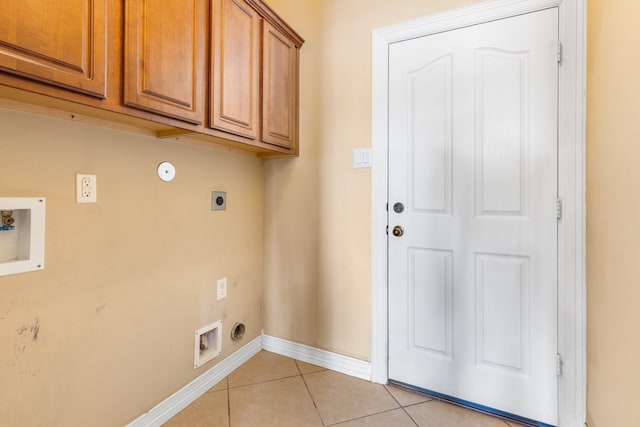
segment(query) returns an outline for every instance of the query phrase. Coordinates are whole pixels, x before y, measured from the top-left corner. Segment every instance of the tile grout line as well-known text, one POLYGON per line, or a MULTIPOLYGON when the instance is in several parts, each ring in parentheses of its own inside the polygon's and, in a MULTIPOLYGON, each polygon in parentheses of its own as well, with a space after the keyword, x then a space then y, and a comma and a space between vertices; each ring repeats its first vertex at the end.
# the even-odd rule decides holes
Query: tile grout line
MULTIPOLYGON (((387 392, 398 404, 400 408, 409 418, 414 424, 417 427, 419 427, 417 423, 406 410, 404 405, 402 405, 396 397, 392 394, 388 388, 388 384, 384 384, 383 387, 387 392)), ((429 402, 429 400, 425 402, 421 402, 419 403, 424 403, 429 402)))
POLYGON ((279 378, 272 379, 258 382, 255 383, 245 384, 238 386, 233 387, 229 387, 229 389, 233 388, 234 389, 238 389, 256 385, 269 383, 279 381, 286 379, 294 378, 300 375, 297 374, 295 375, 290 375, 279 378))
POLYGON ((228 417, 228 426, 231 427, 231 409, 230 392, 229 381, 227 376, 226 379, 227 385, 226 389, 227 395, 228 417))
POLYGON ((424 403, 430 402, 438 399, 428 394, 419 392, 417 391, 393 384, 388 383, 383 385, 385 388, 400 405, 402 407, 408 407, 418 405, 424 403), (411 403, 404 405, 397 400, 390 391, 389 388, 390 385, 392 385, 399 389, 411 394, 422 397, 427 400, 421 402, 411 403))
POLYGON ((400 400, 396 399, 394 395, 388 389, 386 384, 383 384, 383 387, 385 390, 399 406, 399 407, 403 407, 403 405, 398 401, 400 400))
MULTIPOLYGON (((326 371, 335 372, 325 369, 320 371, 304 373, 302 372, 301 363, 297 359, 289 358, 294 362, 297 373, 279 378, 260 381, 235 387, 230 386, 229 376, 225 377, 226 386, 224 390, 217 391, 225 391, 227 395, 227 408, 228 420, 227 427, 232 427, 232 422, 231 417, 232 413, 230 392, 232 388, 236 390, 258 385, 271 383, 299 377, 301 378, 314 407, 314 409, 323 427, 336 427, 345 423, 357 422, 357 421, 390 413, 398 409, 402 409, 405 414, 411 421, 413 426, 420 427, 418 421, 411 416, 407 409, 423 405, 424 404, 438 402, 457 407, 472 412, 487 415, 492 418, 502 421, 504 427, 517 427, 507 420, 494 414, 489 414, 483 411, 474 410, 463 405, 457 404, 422 393, 415 394, 429 400, 420 402, 410 403, 404 405, 400 402, 402 395, 401 393, 398 398, 390 391, 396 387, 391 387, 389 383, 381 385, 396 404, 397 408, 392 408, 373 413, 328 423, 323 418, 320 412, 317 404, 306 380, 306 376, 312 376, 326 371)), ((210 389, 204 393, 210 393, 214 391, 210 389)))
MULTIPOLYGON (((403 410, 415 425, 418 426, 418 424, 413 419, 406 411, 402 405, 390 392, 385 385, 381 385, 398 405, 398 407, 383 411, 369 414, 336 422, 331 424, 325 424, 326 427, 333 426, 337 426, 343 423, 349 422, 366 418, 375 416, 394 411, 399 409, 403 410)), ((426 403, 425 401, 420 403, 426 403)), ((304 381, 304 374, 303 379, 304 381)))
MULTIPOLYGON (((394 408, 387 410, 370 414, 358 417, 345 420, 339 421, 335 423, 326 425, 326 427, 337 426, 344 423, 363 419, 370 417, 372 417, 391 412, 398 410, 404 410, 403 406, 402 407, 394 408)), ((413 419, 409 416, 409 417, 413 423, 417 426, 417 425, 413 419)))
MULTIPOLYGON (((442 398, 434 396, 430 401, 440 402, 446 404, 458 407, 466 410, 472 412, 483 415, 501 421, 505 424, 510 427, 514 427, 508 421, 515 422, 517 421, 513 420, 509 419, 511 418, 506 418, 497 414, 477 408, 449 400, 442 398)), ((523 427, 535 427, 534 425, 526 424, 522 424, 523 427)), ((411 406, 418 405, 416 404, 411 406)), ((520 425, 520 423, 517 424, 520 425)))
MULTIPOLYGON (((414 424, 416 427, 420 427, 419 426, 417 422, 408 412, 405 407, 401 407, 401 408, 404 412, 414 424)), ((422 402, 425 403, 427 402, 422 402)))
POLYGON ((323 426, 327 425, 323 419, 318 408, 314 398, 313 397, 307 383, 305 378, 296 360, 294 359, 295 364, 300 374, 300 376, 303 382, 311 400, 314 406, 314 408, 323 426))
MULTIPOLYGON (((502 422, 509 427, 516 427, 511 424, 505 419, 494 414, 481 411, 475 410, 466 406, 457 404, 446 400, 435 397, 430 397, 428 401, 409 404, 402 407, 412 420, 416 422, 406 410, 408 408, 431 402, 440 402, 449 405, 455 406, 462 409, 489 417, 502 422)), ((429 396, 428 394, 424 396, 429 396)))
POLYGON ((430 399, 428 400, 423 402, 411 403, 401 407, 406 408, 408 408, 416 406, 427 403, 435 402, 439 402, 439 400, 435 399, 430 399))
POLYGON ((419 427, 418 423, 411 415, 407 410, 407 408, 420 405, 429 403, 434 401, 434 399, 429 397, 428 397, 426 401, 422 402, 412 403, 414 404, 401 405, 402 409, 415 425, 419 427))
POLYGON ((384 387, 387 391, 394 399, 400 406, 402 408, 410 407, 415 406, 426 403, 431 402, 435 400, 433 397, 421 393, 416 395, 418 395, 428 400, 426 400, 421 402, 412 403, 405 405, 399 402, 399 400, 395 398, 395 396, 390 392, 388 388, 388 384, 385 384, 384 387))

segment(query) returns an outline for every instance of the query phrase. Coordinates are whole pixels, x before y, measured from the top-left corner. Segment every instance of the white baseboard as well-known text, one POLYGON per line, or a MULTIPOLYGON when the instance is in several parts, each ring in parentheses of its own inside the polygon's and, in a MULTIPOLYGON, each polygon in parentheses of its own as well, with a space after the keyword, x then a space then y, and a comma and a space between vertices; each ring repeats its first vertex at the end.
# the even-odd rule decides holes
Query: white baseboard
POLYGON ((371 380, 371 363, 350 357, 296 343, 271 336, 265 335, 257 337, 249 343, 203 374, 138 418, 130 423, 125 427, 159 427, 192 403, 212 387, 245 363, 262 349, 268 351, 369 381, 371 380))
POLYGON ((309 363, 365 380, 371 381, 371 363, 350 357, 327 351, 304 345, 267 335, 263 335, 262 349, 308 363, 309 363))
POLYGON ((229 356, 221 362, 154 407, 149 411, 127 425, 127 427, 159 427, 192 403, 201 396, 208 390, 226 377, 256 354, 262 349, 262 336, 258 336, 249 343, 229 356))

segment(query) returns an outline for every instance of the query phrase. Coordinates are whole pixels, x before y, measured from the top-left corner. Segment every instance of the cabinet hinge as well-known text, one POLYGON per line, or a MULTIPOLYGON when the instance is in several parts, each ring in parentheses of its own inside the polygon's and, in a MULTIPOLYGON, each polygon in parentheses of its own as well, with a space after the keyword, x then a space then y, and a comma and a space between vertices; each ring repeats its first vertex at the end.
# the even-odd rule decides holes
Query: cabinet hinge
POLYGON ((563 361, 561 356, 558 352, 557 357, 556 364, 556 368, 557 376, 561 376, 563 373, 563 361))
POLYGON ((388 224, 386 227, 386 233, 388 236, 389 232, 388 234, 389 228, 388 224))
POLYGON ((559 198, 557 198, 556 205, 556 215, 558 220, 560 220, 562 217, 563 211, 563 207, 562 200, 559 198))
POLYGON ((558 42, 557 47, 557 60, 558 64, 560 64, 562 63, 563 55, 563 47, 562 43, 558 42))

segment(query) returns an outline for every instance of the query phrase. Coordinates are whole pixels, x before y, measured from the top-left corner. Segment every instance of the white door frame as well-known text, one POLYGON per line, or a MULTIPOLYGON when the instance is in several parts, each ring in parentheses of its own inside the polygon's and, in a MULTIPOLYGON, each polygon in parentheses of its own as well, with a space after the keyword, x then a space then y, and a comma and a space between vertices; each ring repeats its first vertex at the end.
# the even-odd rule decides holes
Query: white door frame
POLYGON ((563 48, 561 65, 559 69, 559 191, 563 209, 558 231, 558 351, 562 359, 562 374, 559 379, 559 426, 564 427, 585 426, 586 412, 586 293, 585 270, 585 187, 586 19, 586 0, 494 0, 373 31, 373 115, 372 142, 373 158, 372 181, 372 280, 371 356, 372 381, 385 384, 388 379, 388 269, 387 236, 388 150, 388 51, 391 43, 553 7, 559 7, 559 35, 563 48))

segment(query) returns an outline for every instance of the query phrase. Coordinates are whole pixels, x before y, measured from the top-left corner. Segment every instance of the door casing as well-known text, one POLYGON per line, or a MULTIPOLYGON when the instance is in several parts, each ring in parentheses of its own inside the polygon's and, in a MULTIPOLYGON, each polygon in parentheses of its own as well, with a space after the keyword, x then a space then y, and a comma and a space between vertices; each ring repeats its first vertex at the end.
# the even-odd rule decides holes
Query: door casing
POLYGON ((373 32, 373 88, 372 146, 373 158, 372 181, 372 276, 371 360, 372 381, 385 384, 388 379, 388 305, 387 292, 388 280, 387 259, 388 125, 388 47, 392 43, 558 6, 560 12, 559 33, 562 46, 562 57, 559 69, 559 123, 558 136, 559 194, 562 204, 562 217, 558 224, 558 351, 561 357, 561 374, 558 381, 559 426, 564 427, 583 427, 586 419, 586 351, 585 210, 585 181, 586 33, 586 0, 494 0, 380 29, 373 32))

